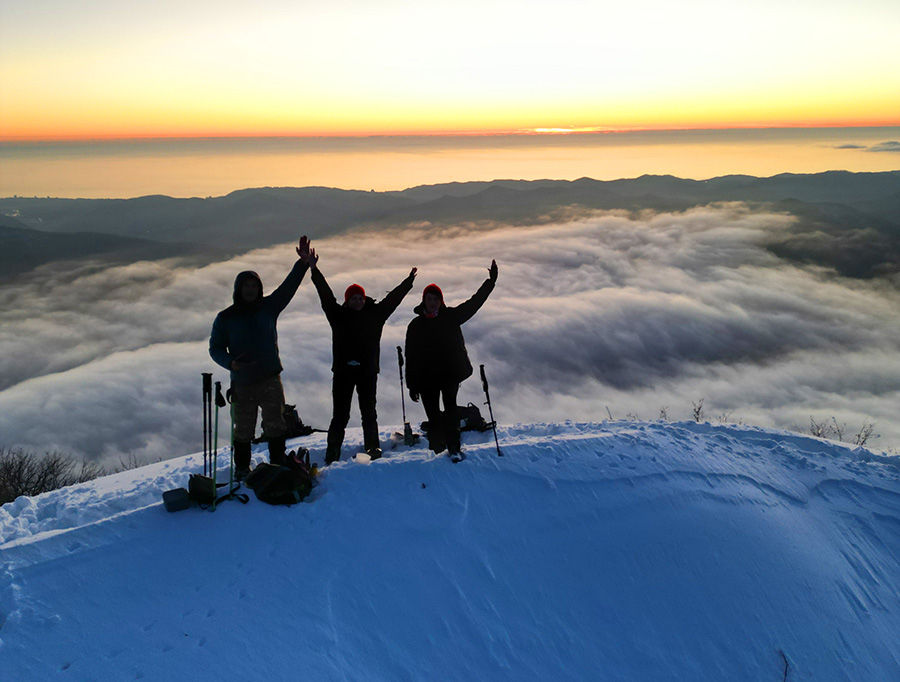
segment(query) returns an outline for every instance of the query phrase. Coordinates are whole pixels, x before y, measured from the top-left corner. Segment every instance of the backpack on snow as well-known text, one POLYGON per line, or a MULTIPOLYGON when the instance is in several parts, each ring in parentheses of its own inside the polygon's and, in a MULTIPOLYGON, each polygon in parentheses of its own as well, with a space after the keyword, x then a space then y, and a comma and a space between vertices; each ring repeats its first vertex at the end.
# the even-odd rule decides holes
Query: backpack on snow
POLYGON ((274 505, 290 505, 300 502, 308 496, 314 485, 314 476, 308 464, 308 451, 302 448, 297 452, 292 451, 285 458, 285 464, 281 465, 262 463, 252 470, 244 480, 244 485, 253 491, 259 500, 274 505))
MULTIPOLYGON (((322 429, 317 429, 303 423, 300 417, 295 405, 285 404, 283 414, 286 430, 284 437, 288 439, 309 435, 315 432, 322 432, 322 429)), ((268 441, 268 437, 264 432, 260 437, 252 440, 253 443, 260 443, 268 441)))
MULTIPOLYGON (((474 404, 470 402, 465 406, 457 406, 456 409, 459 431, 473 431, 484 432, 492 428, 492 423, 487 422, 482 416, 478 407, 474 404)), ((428 432, 429 422, 424 420, 421 424, 422 431, 428 432)))
POLYGON ((487 422, 482 416, 478 407, 470 401, 466 407, 457 406, 457 414, 460 431, 475 431, 482 432, 492 429, 492 424, 487 422))

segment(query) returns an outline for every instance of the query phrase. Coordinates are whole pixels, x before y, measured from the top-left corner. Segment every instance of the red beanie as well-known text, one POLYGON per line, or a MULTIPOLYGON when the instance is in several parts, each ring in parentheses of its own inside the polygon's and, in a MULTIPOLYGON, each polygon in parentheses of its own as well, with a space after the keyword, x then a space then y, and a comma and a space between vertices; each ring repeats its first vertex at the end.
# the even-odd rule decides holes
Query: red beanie
POLYGON ((430 294, 437 296, 443 302, 443 296, 442 291, 437 284, 432 283, 426 286, 423 292, 423 300, 425 295, 430 294))
POLYGON ((365 292, 362 286, 357 283, 352 284, 346 289, 344 299, 345 297, 345 302, 348 302, 352 296, 358 294, 365 297, 365 292))

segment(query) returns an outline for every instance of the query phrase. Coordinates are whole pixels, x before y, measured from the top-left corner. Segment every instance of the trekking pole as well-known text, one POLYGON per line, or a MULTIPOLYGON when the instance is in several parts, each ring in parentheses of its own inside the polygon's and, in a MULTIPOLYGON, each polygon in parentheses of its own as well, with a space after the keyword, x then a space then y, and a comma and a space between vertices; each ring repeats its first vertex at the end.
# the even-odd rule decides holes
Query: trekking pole
POLYGON ((229 495, 234 494, 234 473, 235 469, 234 464, 234 407, 232 399, 232 389, 230 388, 226 395, 227 402, 229 403, 230 425, 230 443, 231 447, 230 464, 229 495))
POLYGON ((406 418, 405 407, 405 392, 403 374, 403 369, 404 361, 401 347, 397 346, 398 359, 400 379, 401 389, 401 402, 404 425, 404 444, 408 446, 415 445, 418 439, 413 433, 410 425, 406 418))
MULTIPOLYGON (((226 403, 221 391, 221 382, 217 381, 215 384, 215 429, 212 471, 213 482, 214 490, 217 486, 217 466, 218 444, 218 434, 219 412, 219 407, 224 407, 226 403)), ((215 500, 212 505, 212 510, 215 511, 216 505, 215 500)))
POLYGON ((480 374, 486 398, 486 404, 488 405, 491 422, 498 456, 503 456, 499 444, 496 428, 496 422, 493 416, 488 384, 483 363, 480 367, 480 374))
POLYGON ((207 477, 208 473, 207 461, 212 443, 211 436, 211 414, 212 392, 212 373, 202 373, 203 397, 203 427, 204 455, 204 464, 203 475, 207 477))
MULTIPOLYGON (((228 492, 215 500, 212 506, 212 510, 214 511, 218 502, 233 499, 239 501, 243 504, 247 504, 250 500, 248 495, 236 492, 241 485, 239 481, 235 486, 234 475, 234 405, 231 398, 233 389, 229 389, 223 397, 220 382, 216 382, 216 404, 217 408, 227 406, 230 402, 231 442, 230 472, 229 477, 228 492)), ((218 487, 214 479, 214 485, 218 487)))

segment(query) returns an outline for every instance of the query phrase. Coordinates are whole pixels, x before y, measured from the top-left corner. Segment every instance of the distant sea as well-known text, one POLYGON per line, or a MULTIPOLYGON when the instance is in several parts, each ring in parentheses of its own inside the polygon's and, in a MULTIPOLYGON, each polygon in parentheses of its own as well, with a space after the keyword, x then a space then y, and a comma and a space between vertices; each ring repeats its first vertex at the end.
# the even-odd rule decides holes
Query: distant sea
POLYGON ((378 191, 400 190, 417 185, 497 179, 576 179, 582 177, 607 180, 651 174, 668 174, 697 180, 732 174, 768 176, 784 173, 812 173, 834 170, 873 172, 900 169, 900 127, 757 129, 554 134, 550 135, 395 136, 327 138, 177 138, 107 141, 50 142, 0 142, 0 197, 29 196, 80 198, 125 198, 149 195, 184 197, 220 196, 238 189, 267 186, 319 186, 378 191))

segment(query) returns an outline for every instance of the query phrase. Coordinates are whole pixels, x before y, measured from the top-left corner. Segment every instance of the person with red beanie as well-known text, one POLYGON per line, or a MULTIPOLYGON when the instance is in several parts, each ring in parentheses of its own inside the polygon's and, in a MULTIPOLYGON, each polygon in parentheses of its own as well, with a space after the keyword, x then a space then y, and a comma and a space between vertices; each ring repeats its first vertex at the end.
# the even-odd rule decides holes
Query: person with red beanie
POLYGON ((380 368, 380 343, 384 324, 412 288, 417 269, 413 268, 405 279, 379 302, 367 297, 362 286, 355 283, 346 288, 343 304, 339 304, 325 278, 317 266, 318 257, 313 249, 309 258, 312 280, 317 290, 321 304, 332 330, 333 371, 333 415, 328 431, 325 465, 339 461, 346 427, 349 421, 353 393, 356 389, 362 422, 365 452, 374 460, 382 455, 379 442, 376 403, 377 378, 380 368))
POLYGON ((489 276, 470 299, 454 307, 446 307, 443 298, 443 293, 437 284, 430 284, 424 288, 422 301, 413 311, 418 315, 408 325, 406 339, 407 384, 411 399, 417 403, 420 397, 428 419, 428 438, 430 447, 436 454, 446 449, 454 463, 464 458, 461 448, 456 401, 460 384, 474 372, 467 353, 461 327, 467 321, 479 310, 493 290, 498 276, 498 267, 494 259, 489 269, 489 276), (440 408, 441 400, 444 408, 443 414, 440 408))

